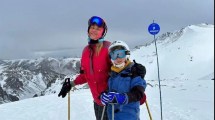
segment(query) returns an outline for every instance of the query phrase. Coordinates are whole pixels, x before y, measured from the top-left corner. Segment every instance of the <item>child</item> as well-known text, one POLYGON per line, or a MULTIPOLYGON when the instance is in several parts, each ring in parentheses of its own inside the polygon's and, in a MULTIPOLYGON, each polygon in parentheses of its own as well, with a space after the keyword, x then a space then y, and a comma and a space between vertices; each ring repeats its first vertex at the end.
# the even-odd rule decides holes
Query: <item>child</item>
POLYGON ((141 76, 133 76, 131 70, 133 65, 135 64, 131 62, 128 57, 129 57, 130 53, 128 45, 122 41, 114 41, 109 48, 109 54, 111 58, 111 60, 113 64, 111 68, 111 72, 110 77, 108 81, 108 92, 103 92, 100 97, 102 104, 107 106, 108 119, 111 120, 140 120, 140 101, 142 97, 143 99, 145 88, 146 90, 146 81, 141 78, 141 76), (114 112, 112 112, 112 106, 114 110, 114 112), (112 118, 114 114, 114 119, 112 119, 112 118))

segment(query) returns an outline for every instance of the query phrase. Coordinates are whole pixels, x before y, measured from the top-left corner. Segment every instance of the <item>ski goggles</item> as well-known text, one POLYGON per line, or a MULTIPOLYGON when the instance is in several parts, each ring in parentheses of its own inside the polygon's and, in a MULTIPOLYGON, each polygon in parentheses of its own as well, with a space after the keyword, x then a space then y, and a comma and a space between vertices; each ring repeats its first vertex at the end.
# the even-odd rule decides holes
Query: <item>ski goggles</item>
POLYGON ((104 26, 104 24, 105 24, 103 19, 99 17, 95 16, 94 16, 90 18, 88 22, 88 24, 89 26, 93 24, 95 24, 99 26, 100 27, 104 26))
POLYGON ((110 56, 112 60, 116 60, 118 58, 125 58, 126 56, 126 50, 116 50, 112 52, 110 52, 110 56))

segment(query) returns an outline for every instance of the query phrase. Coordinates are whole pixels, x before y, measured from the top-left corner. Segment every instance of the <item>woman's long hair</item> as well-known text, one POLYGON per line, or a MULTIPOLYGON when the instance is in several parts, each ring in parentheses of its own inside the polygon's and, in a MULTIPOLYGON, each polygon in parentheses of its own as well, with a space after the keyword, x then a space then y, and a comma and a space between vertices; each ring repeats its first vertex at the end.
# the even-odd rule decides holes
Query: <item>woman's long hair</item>
POLYGON ((99 56, 101 50, 103 46, 103 42, 99 43, 96 44, 96 49, 95 50, 96 56, 99 56))

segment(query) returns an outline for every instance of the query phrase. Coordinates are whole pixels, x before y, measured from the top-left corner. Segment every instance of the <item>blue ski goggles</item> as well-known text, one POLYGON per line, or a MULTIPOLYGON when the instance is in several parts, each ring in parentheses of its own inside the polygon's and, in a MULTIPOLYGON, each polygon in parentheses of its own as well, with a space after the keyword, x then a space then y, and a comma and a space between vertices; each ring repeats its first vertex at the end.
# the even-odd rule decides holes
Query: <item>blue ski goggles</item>
POLYGON ((126 56, 126 50, 116 50, 112 52, 110 52, 110 56, 112 60, 116 60, 118 58, 125 58, 126 56))
POLYGON ((103 27, 104 25, 105 24, 103 19, 97 16, 94 16, 89 19, 88 24, 89 26, 93 24, 95 24, 99 26, 99 27, 103 27))

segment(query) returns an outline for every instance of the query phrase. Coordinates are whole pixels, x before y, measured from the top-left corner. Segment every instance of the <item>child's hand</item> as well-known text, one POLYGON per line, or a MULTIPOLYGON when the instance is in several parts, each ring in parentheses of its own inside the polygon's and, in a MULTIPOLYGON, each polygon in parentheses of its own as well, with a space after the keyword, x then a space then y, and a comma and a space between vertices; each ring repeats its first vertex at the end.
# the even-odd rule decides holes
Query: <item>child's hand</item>
POLYGON ((123 94, 115 92, 110 92, 108 93, 109 99, 109 103, 120 104, 127 104, 128 102, 128 98, 127 94, 123 94))

